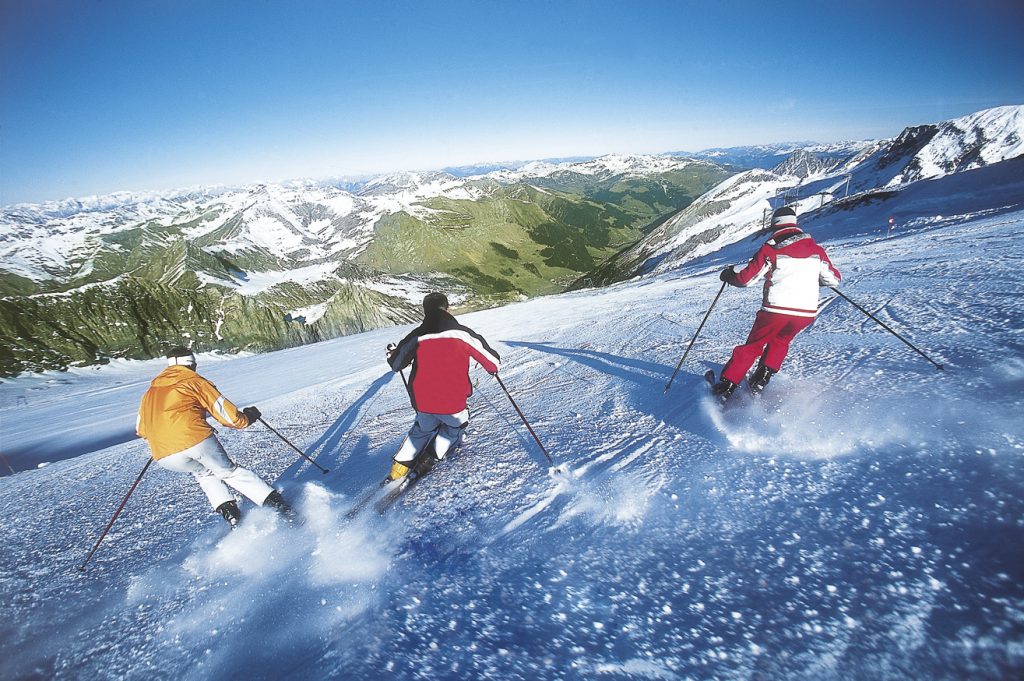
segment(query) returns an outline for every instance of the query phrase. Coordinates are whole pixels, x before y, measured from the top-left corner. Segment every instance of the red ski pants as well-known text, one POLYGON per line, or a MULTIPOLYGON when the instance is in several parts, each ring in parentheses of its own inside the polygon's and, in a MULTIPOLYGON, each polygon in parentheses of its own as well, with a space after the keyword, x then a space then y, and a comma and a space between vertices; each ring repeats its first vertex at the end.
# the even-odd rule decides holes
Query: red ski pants
POLYGON ((753 363, 764 353, 764 362, 767 368, 778 371, 787 355, 790 343, 798 333, 814 322, 814 318, 788 315, 760 310, 756 316, 755 322, 745 343, 734 348, 731 358, 722 371, 721 378, 736 384, 740 383, 753 363))

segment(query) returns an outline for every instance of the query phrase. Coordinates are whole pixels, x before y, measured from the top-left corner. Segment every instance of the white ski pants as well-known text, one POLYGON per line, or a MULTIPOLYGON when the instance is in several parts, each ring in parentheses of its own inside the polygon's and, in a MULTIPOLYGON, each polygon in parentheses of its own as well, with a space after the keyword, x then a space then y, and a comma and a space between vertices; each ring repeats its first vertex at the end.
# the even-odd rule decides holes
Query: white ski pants
POLYGON ((273 488, 252 472, 233 463, 216 437, 212 435, 199 443, 187 449, 157 460, 158 465, 171 471, 191 473, 205 493, 214 509, 234 499, 225 482, 258 505, 262 505, 273 488))
POLYGON ((417 454, 434 438, 434 452, 438 460, 442 460, 452 446, 458 443, 465 427, 468 423, 468 409, 456 414, 446 415, 430 414, 418 411, 414 423, 401 447, 394 457, 395 461, 407 465, 415 459, 417 454))

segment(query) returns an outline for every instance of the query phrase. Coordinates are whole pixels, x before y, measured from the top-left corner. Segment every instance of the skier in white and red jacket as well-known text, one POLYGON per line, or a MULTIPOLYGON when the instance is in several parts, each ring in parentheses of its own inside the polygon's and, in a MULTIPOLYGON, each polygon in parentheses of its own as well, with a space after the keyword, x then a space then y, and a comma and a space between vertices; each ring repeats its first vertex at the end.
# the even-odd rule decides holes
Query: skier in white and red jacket
POLYGON ((750 391, 757 393, 763 390, 773 375, 779 371, 794 337, 813 322, 817 315, 819 285, 836 286, 841 280, 841 276, 822 247, 809 235, 798 229, 795 209, 783 206, 772 213, 773 234, 741 270, 731 266, 721 272, 721 280, 737 287, 746 287, 765 277, 762 306, 745 343, 735 347, 713 391, 723 401, 730 397, 756 359, 760 358, 757 369, 749 380, 750 391))
POLYGON ((470 359, 476 360, 489 373, 496 374, 500 368, 500 357, 478 333, 460 324, 448 311, 448 301, 444 293, 432 292, 423 299, 424 321, 396 346, 388 346, 387 358, 392 370, 398 372, 412 364, 408 388, 417 416, 404 442, 396 454, 387 480, 395 480, 407 474, 415 462, 418 470, 423 470, 444 457, 452 446, 458 442, 468 422, 467 399, 473 393, 469 377, 470 359), (423 451, 432 439, 434 451, 423 451), (417 459, 421 451, 425 458, 417 459))

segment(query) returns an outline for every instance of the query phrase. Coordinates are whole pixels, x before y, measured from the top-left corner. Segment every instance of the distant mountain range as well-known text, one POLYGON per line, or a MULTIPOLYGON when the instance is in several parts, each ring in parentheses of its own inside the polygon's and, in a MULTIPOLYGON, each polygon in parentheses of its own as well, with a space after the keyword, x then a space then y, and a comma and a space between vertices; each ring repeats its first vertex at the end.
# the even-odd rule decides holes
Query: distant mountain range
POLYGON ((299 181, 279 184, 109 196, 6 207, 0 216, 0 375, 101 362, 114 357, 146 358, 162 354, 169 345, 183 343, 201 350, 265 351, 419 319, 418 303, 428 290, 444 289, 461 309, 472 309, 579 287, 601 285, 671 268, 759 232, 773 207, 794 204, 803 219, 866 201, 881 201, 915 183, 1000 163, 1024 154, 1024 107, 1009 105, 941 123, 911 127, 892 140, 835 144, 771 145, 659 155, 616 155, 597 158, 503 163, 431 172, 402 172, 363 180, 299 181))
POLYGON ((786 161, 789 157, 798 152, 810 154, 819 159, 829 161, 838 161, 849 158, 874 142, 867 141, 856 141, 822 144, 808 141, 796 143, 774 144, 707 149, 699 152, 676 152, 672 155, 708 160, 722 165, 733 166, 743 169, 771 169, 786 161))
MULTIPOLYGON (((648 273, 664 271, 755 234, 765 226, 771 210, 784 205, 794 205, 802 218, 813 219, 820 213, 836 211, 868 201, 883 201, 917 182, 936 179, 1018 158, 1024 153, 1024 106, 1004 106, 939 123, 907 128, 894 139, 824 148, 817 145, 790 151, 779 164, 769 169, 753 169, 734 175, 655 228, 650 233, 574 283, 573 288, 607 284, 648 273)), ((771 146, 757 149, 771 153, 771 146)))
POLYGON ((611 156, 579 162, 536 162, 463 178, 444 172, 390 174, 356 183, 306 182, 140 194, 123 194, 5 208, 0 218, 0 374, 101 362, 112 357, 152 357, 171 344, 187 343, 202 349, 263 351, 413 320, 425 291, 443 288, 462 307, 480 307, 564 289, 571 281, 642 236, 658 218, 687 205, 731 172, 708 161, 655 156, 611 156))

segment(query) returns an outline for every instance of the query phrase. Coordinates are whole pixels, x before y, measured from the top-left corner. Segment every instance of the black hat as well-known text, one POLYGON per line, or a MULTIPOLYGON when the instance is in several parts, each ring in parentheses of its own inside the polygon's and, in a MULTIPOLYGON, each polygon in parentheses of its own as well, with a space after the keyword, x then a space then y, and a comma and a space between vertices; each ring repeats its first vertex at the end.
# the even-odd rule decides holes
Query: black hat
POLYGON ((772 229, 778 229, 797 226, 797 219, 795 210, 789 206, 785 206, 774 210, 772 217, 772 229))
POLYGON ((447 310, 449 306, 448 299, 443 293, 437 292, 431 292, 424 297, 422 305, 425 314, 435 310, 447 310))
POLYGON ((192 350, 183 346, 177 346, 170 349, 166 355, 168 366, 181 365, 195 367, 197 364, 195 356, 192 350))

